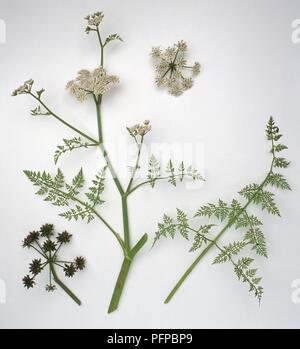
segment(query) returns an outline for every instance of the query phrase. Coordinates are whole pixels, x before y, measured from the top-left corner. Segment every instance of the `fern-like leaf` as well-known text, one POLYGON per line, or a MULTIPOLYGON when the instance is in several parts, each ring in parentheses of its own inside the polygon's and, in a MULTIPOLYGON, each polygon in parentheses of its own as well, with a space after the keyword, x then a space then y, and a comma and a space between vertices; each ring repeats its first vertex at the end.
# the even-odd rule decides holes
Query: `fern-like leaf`
POLYGON ((246 243, 244 242, 238 241, 240 242, 235 242, 231 243, 228 245, 223 247, 221 252, 216 256, 213 262, 213 264, 219 264, 224 263, 230 259, 233 255, 237 255, 246 245, 246 243))
POLYGON ((84 186, 84 181, 85 183, 82 167, 72 180, 72 185, 66 184, 66 188, 70 197, 73 197, 79 194, 79 190, 84 186))
POLYGON ((221 221, 224 221, 228 216, 230 212, 230 209, 226 203, 220 199, 218 203, 219 204, 212 204, 210 203, 201 207, 200 208, 196 213, 195 216, 203 216, 210 217, 208 218, 214 217, 221 221))
POLYGON ((256 216, 252 215, 248 215, 247 213, 243 213, 236 219, 235 228, 237 229, 242 228, 253 227, 262 225, 262 223, 256 216))
POLYGON ((194 237, 194 241, 192 246, 189 251, 192 252, 197 250, 202 247, 203 243, 206 244, 208 241, 207 237, 205 235, 209 233, 211 229, 211 228, 215 226, 214 224, 206 224, 208 225, 204 225, 200 226, 197 232, 194 237))
POLYGON ((274 167, 281 168, 287 168, 290 164, 290 162, 286 159, 282 157, 279 157, 274 159, 274 167))
POLYGON ((291 190, 291 188, 288 182, 284 176, 282 174, 278 173, 271 173, 268 177, 268 181, 267 183, 280 189, 285 190, 291 190))
POLYGON ((104 202, 100 197, 104 190, 104 185, 106 172, 107 166, 106 166, 100 170, 93 181, 93 186, 89 187, 89 192, 85 193, 86 196, 91 203, 93 207, 103 204, 104 202))
POLYGON ((123 42, 123 39, 117 34, 112 34, 110 35, 106 38, 103 46, 105 46, 110 42, 114 40, 118 40, 122 42, 123 42))
POLYGON ((169 236, 173 239, 175 235, 176 231, 176 226, 174 223, 173 219, 169 216, 165 214, 164 214, 162 223, 158 223, 158 229, 155 233, 155 237, 154 239, 153 246, 163 235, 163 237, 167 237, 169 236))
POLYGON ((188 228, 189 228, 187 216, 183 211, 177 208, 177 213, 178 229, 180 233, 184 238, 188 240, 188 228))
POLYGON ((90 147, 88 146, 92 145, 84 141, 79 137, 75 137, 69 140, 67 139, 63 139, 63 143, 65 144, 61 145, 57 146, 57 147, 54 153, 54 161, 56 165, 59 159, 64 153, 73 151, 74 149, 85 148, 90 147))
POLYGON ((94 218, 94 215, 92 209, 89 205, 90 204, 85 203, 85 204, 83 207, 79 205, 75 205, 75 207, 65 212, 58 214, 62 217, 65 218, 70 221, 70 220, 74 219, 77 221, 79 218, 83 220, 86 219, 89 224, 94 218))
POLYGON ((170 183, 174 186, 176 186, 176 182, 175 171, 173 164, 171 160, 170 159, 167 165, 166 172, 168 175, 169 176, 168 181, 170 183))
POLYGON ((151 155, 149 162, 148 174, 147 178, 149 179, 150 183, 151 186, 154 187, 156 179, 160 176, 160 167, 159 163, 155 157, 154 155, 151 155))
POLYGON ((253 245, 252 249, 256 251, 257 254, 262 256, 267 257, 267 252, 265 239, 264 235, 260 229, 258 228, 251 228, 250 230, 246 232, 244 240, 248 242, 253 245))

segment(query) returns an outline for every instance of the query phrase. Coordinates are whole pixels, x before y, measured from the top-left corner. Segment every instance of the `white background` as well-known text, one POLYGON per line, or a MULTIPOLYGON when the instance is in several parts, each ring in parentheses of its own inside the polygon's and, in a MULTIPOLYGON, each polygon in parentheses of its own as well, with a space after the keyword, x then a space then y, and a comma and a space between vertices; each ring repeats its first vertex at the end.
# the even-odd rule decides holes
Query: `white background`
MULTIPOLYGON (((292 302, 292 281, 300 278, 299 191, 299 138, 300 44, 292 44, 292 21, 300 17, 300 1, 292 0, 200 0, 133 0, 73 1, 1 0, 0 15, 7 25, 7 43, 0 44, 1 166, 1 211, 0 278, 5 281, 7 289, 6 304, 0 304, 0 328, 172 328, 299 327, 300 305, 292 302), (11 91, 28 78, 35 78, 37 88, 46 87, 45 99, 54 110, 95 137, 97 133, 92 102, 79 104, 63 89, 67 81, 75 77, 77 69, 97 67, 99 57, 96 38, 85 34, 84 16, 99 10, 104 11, 103 34, 118 33, 124 38, 124 43, 113 43, 107 51, 106 60, 108 70, 120 76, 121 84, 103 101, 105 140, 111 143, 127 135, 124 127, 147 118, 152 120, 153 129, 147 138, 147 144, 161 142, 200 143, 204 145, 205 164, 202 169, 208 181, 199 189, 189 190, 183 185, 173 189, 168 183, 160 184, 156 189, 144 188, 130 198, 130 217, 133 239, 137 240, 144 232, 148 232, 152 241, 156 225, 164 212, 174 214, 176 207, 184 208, 191 216, 201 204, 219 199, 231 200, 245 184, 261 180, 269 164, 268 146, 264 134, 265 124, 270 115, 274 116, 282 131, 289 146, 288 156, 292 163, 287 176, 294 190, 276 196, 283 218, 262 214, 270 258, 255 258, 263 279, 265 293, 261 306, 247 291, 247 287, 237 281, 229 265, 211 266, 215 252, 211 252, 188 279, 168 306, 161 303, 179 277, 196 256, 188 253, 189 244, 179 238, 172 241, 164 240, 150 251, 150 242, 135 259, 118 311, 108 316, 106 310, 122 258, 118 245, 101 223, 70 223, 57 216, 58 210, 34 195, 34 189, 22 173, 22 169, 44 169, 54 172, 53 151, 63 137, 71 138, 74 134, 57 123, 53 118, 31 118, 28 111, 36 105, 26 96, 10 97, 11 91), (88 268, 67 283, 83 299, 83 307, 78 307, 60 290, 53 294, 45 293, 46 274, 39 277, 37 287, 29 291, 22 287, 21 279, 27 271, 27 264, 34 256, 32 252, 21 248, 21 241, 28 231, 38 228, 45 221, 54 223, 58 231, 67 229, 74 234, 73 244, 64 250, 71 257, 81 254, 88 258, 88 268), (176 99, 153 85, 153 69, 149 55, 152 45, 168 46, 180 39, 187 40, 189 47, 188 60, 199 60, 203 69, 193 88, 176 99)), ((100 167, 98 150, 87 150, 64 156, 60 165, 69 177, 83 165, 89 179, 100 167)), ((119 198, 110 180, 105 191, 106 204, 101 211, 119 231, 122 225, 119 198)), ((237 231, 228 234, 223 242, 230 240, 237 231)))

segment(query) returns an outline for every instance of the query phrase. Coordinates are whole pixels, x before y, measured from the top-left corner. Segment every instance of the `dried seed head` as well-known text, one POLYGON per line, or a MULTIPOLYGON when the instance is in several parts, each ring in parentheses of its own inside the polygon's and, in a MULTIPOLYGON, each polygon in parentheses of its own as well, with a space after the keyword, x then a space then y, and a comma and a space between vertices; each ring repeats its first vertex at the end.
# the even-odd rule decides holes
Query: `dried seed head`
POLYGON ((49 239, 44 242, 42 247, 44 252, 52 252, 56 250, 56 243, 51 240, 50 241, 49 239))
POLYGON ((22 280, 23 282, 23 286, 27 288, 27 289, 32 288, 33 288, 35 284, 34 277, 30 277, 30 275, 26 275, 22 280))
POLYGON ((30 247, 31 244, 39 240, 40 234, 39 232, 35 231, 32 232, 31 231, 23 241, 23 247, 30 247))
POLYGON ((35 275, 39 274, 42 271, 43 267, 42 269, 42 264, 41 259, 35 259, 30 263, 29 270, 33 275, 35 275))
POLYGON ((47 292, 52 292, 56 290, 56 285, 51 284, 47 284, 45 289, 46 289, 47 292))
POLYGON ((45 225, 41 226, 40 230, 41 234, 42 237, 46 237, 48 238, 53 235, 54 229, 54 228, 53 224, 43 224, 45 225))
POLYGON ((85 258, 78 256, 80 257, 76 257, 74 261, 75 265, 78 270, 83 270, 85 268, 86 264, 85 258))
POLYGON ((77 270, 77 269, 74 263, 69 263, 71 264, 65 264, 63 269, 66 277, 73 277, 77 270))
POLYGON ((73 236, 66 231, 63 232, 59 234, 58 234, 56 238, 58 242, 64 244, 69 243, 72 237, 73 236))

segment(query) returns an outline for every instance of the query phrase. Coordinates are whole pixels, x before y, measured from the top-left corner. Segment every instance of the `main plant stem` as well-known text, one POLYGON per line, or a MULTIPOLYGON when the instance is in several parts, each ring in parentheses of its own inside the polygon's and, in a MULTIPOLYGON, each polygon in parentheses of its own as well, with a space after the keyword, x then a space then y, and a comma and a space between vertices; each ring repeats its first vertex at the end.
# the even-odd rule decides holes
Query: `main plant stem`
POLYGON ((265 178, 260 185, 257 190, 255 194, 247 202, 235 216, 230 220, 228 222, 219 233, 207 246, 199 255, 180 278, 167 297, 164 302, 165 304, 169 303, 177 291, 186 279, 198 264, 201 260, 209 251, 212 247, 216 246, 217 242, 226 231, 233 225, 243 212, 245 212, 250 204, 252 203, 258 193, 265 185, 268 181, 269 177, 273 170, 275 156, 274 149, 274 141, 272 141, 272 160, 271 164, 270 169, 265 178))
MULTIPOLYGON (((130 238, 129 218, 128 211, 128 206, 127 199, 129 194, 129 190, 124 191, 116 172, 111 162, 108 154, 103 143, 102 120, 101 116, 101 112, 102 96, 98 97, 94 95, 94 99, 96 107, 97 113, 98 132, 99 144, 102 154, 105 160, 114 182, 116 186, 121 197, 124 238, 123 237, 124 245, 123 251, 124 253, 124 257, 123 261, 115 286, 109 306, 108 313, 110 313, 117 309, 124 287, 129 271, 132 261, 137 252, 143 247, 147 240, 147 234, 143 235, 136 245, 131 249, 130 238)), ((130 189, 133 178, 131 178, 130 183, 128 187, 130 189)), ((138 154, 138 158, 139 160, 140 150, 138 154)), ((138 160, 137 165, 138 167, 138 160)))

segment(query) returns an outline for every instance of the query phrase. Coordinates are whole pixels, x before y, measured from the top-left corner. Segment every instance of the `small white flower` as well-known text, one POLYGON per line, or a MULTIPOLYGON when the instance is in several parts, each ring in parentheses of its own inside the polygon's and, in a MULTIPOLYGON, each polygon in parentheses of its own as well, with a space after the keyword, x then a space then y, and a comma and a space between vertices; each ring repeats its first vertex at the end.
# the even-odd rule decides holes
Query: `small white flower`
POLYGON ((188 66, 186 61, 185 56, 187 49, 187 43, 182 40, 175 44, 171 47, 166 48, 164 51, 157 47, 152 48, 151 56, 155 59, 155 70, 156 74, 155 78, 155 82, 157 86, 161 87, 165 86, 170 94, 177 96, 181 95, 185 91, 189 89, 193 86, 193 79, 184 75, 184 71, 190 70, 194 76, 200 73, 200 65, 197 61, 193 66, 188 66))
POLYGON ((200 72, 201 67, 199 62, 195 62, 192 68, 192 71, 194 75, 198 75, 200 72))
POLYGON ((28 79, 30 80, 25 81, 23 85, 19 86, 18 88, 13 91, 12 96, 17 96, 17 95, 30 93, 33 85, 34 84, 34 80, 32 79, 28 79))
POLYGON ((136 124, 128 128, 127 129, 131 136, 135 137, 138 135, 143 137, 144 136, 151 130, 150 120, 146 120, 142 123, 144 124, 136 124))
POLYGON ((103 12, 96 12, 96 13, 89 15, 88 15, 83 19, 86 19, 88 21, 88 25, 98 27, 102 21, 104 17, 104 16, 103 12))

